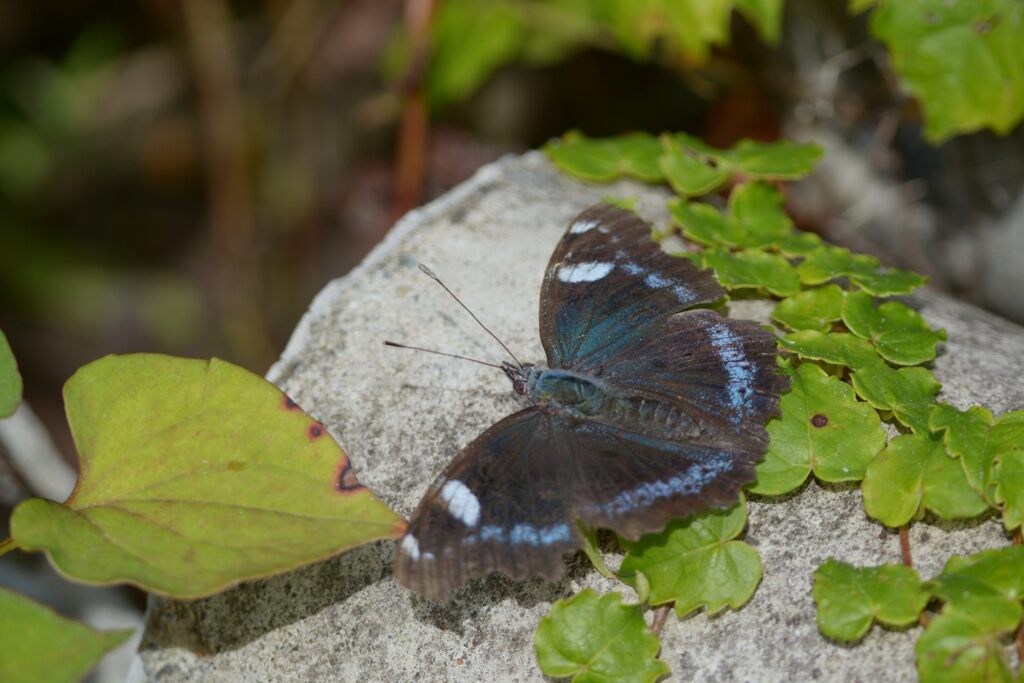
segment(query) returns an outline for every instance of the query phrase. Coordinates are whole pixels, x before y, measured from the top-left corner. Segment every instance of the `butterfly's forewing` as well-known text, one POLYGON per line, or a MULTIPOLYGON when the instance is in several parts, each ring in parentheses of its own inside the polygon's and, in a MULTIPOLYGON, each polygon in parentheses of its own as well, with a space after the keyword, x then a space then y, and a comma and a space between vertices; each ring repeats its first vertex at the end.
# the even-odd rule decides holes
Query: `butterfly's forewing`
POLYGON ((720 299, 725 293, 708 271, 700 270, 687 260, 669 256, 651 238, 651 225, 632 212, 603 203, 585 210, 572 222, 552 255, 545 275, 540 302, 541 340, 546 352, 549 367, 594 372, 599 370, 607 357, 626 351, 668 315, 720 299))
POLYGON ((429 597, 443 598, 471 577, 498 571, 515 578, 537 575, 555 578, 563 572, 562 554, 580 546, 580 535, 573 522, 561 468, 568 462, 560 457, 558 440, 565 437, 552 424, 551 417, 533 406, 497 422, 464 449, 435 481, 420 504, 396 550, 395 573, 400 583, 429 597))

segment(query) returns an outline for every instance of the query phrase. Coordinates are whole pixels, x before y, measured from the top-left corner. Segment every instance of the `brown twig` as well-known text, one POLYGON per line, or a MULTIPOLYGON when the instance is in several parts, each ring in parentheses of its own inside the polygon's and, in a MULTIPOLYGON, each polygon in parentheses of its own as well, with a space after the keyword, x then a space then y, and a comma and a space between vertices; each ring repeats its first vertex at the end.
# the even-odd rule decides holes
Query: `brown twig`
POLYGON ((197 89, 199 114, 206 161, 205 175, 208 195, 213 253, 216 264, 215 296, 227 341, 233 351, 242 355, 248 364, 259 368, 274 355, 261 310, 257 304, 254 244, 255 220, 253 216, 243 98, 232 36, 229 8, 225 0, 184 0, 182 8, 188 47, 197 89))
POLYGON ((402 117, 399 132, 395 195, 393 214, 396 219, 416 206, 422 198, 426 171, 426 156, 428 140, 428 110, 423 88, 423 82, 429 58, 429 32, 431 19, 434 12, 434 0, 405 0, 405 21, 412 47, 410 64, 400 83, 402 98, 402 117))
POLYGON ((1012 541, 1014 545, 1022 545, 1022 528, 1018 527, 1015 531, 1013 535, 1013 539, 1012 541))
POLYGON ((674 603, 672 602, 657 607, 654 611, 651 625, 649 629, 654 634, 659 635, 663 628, 673 607, 674 603))
POLYGON ((1 556, 13 550, 17 547, 14 543, 12 538, 8 537, 0 541, 0 556, 1 556))
POLYGON ((899 534, 902 562, 906 567, 913 567, 909 535, 909 529, 907 525, 900 526, 899 534))

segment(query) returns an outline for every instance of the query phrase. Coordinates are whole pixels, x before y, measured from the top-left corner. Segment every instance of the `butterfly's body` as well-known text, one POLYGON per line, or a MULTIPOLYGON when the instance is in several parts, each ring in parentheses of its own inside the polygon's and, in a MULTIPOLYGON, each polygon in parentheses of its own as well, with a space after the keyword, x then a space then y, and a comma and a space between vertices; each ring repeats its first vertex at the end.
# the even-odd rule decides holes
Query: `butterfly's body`
POLYGON ((754 465, 767 448, 766 420, 777 412, 778 396, 787 379, 776 373, 773 336, 753 322, 732 320, 698 305, 711 303, 725 294, 708 272, 698 270, 688 261, 668 256, 649 238, 650 226, 630 212, 600 204, 582 213, 567 229, 548 266, 541 298, 541 334, 549 366, 501 364, 517 393, 524 395, 531 405, 496 423, 462 451, 433 483, 413 517, 396 553, 396 575, 402 583, 429 596, 443 598, 467 579, 497 570, 515 578, 538 574, 553 578, 562 571, 562 555, 583 545, 577 523, 612 529, 630 539, 661 529, 669 519, 735 503, 742 485, 754 479, 754 465))

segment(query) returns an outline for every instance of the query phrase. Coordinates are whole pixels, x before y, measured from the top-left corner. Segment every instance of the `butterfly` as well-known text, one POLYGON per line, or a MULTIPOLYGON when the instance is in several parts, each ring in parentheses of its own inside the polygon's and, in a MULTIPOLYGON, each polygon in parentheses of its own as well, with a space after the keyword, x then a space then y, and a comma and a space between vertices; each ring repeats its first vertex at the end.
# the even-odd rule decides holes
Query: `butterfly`
POLYGON ((555 580, 564 569, 563 554, 584 547, 579 522, 591 528, 607 528, 630 540, 663 529, 668 521, 700 511, 734 505, 742 486, 755 479, 754 466, 767 449, 766 420, 778 414, 779 394, 788 387, 788 379, 777 371, 774 335, 752 321, 730 319, 704 306, 720 299, 726 294, 711 274, 686 259, 670 256, 651 238, 651 225, 630 211, 603 202, 584 211, 571 222, 554 251, 545 273, 540 300, 540 329, 547 365, 501 363, 516 392, 526 397, 530 405, 494 424, 465 448, 433 482, 412 517, 396 549, 394 569, 398 582, 430 598, 445 599, 468 579, 497 571, 516 579, 536 575, 555 580))

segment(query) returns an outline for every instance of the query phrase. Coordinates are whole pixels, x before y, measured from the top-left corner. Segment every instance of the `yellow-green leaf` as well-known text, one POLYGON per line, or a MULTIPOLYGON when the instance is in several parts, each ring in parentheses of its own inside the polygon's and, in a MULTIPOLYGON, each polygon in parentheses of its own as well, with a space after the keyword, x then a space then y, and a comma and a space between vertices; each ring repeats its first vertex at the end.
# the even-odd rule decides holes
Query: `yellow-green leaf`
POLYGON ((132 634, 132 629, 104 632, 96 631, 79 623, 63 618, 48 608, 10 591, 0 588, 0 651, 0 681, 7 683, 73 683, 80 680, 106 653, 125 642, 132 634))
POLYGON ((874 343, 879 354, 892 363, 900 365, 916 365, 935 359, 937 343, 947 340, 945 330, 932 330, 917 312, 901 303, 893 301, 884 303, 876 308, 873 303, 873 297, 865 292, 853 292, 846 296, 842 308, 842 319, 851 332, 874 343))
POLYGON ((843 303, 845 295, 843 290, 835 284, 802 291, 779 302, 772 314, 772 318, 793 330, 814 330, 825 334, 831 329, 832 323, 841 319, 843 303))
POLYGON ((8 417, 14 413, 21 400, 22 390, 22 379, 18 370, 16 361, 5 335, 0 330, 0 419, 8 417))
POLYGON ((283 572, 376 539, 393 537, 402 532, 402 520, 356 480, 349 459, 325 429, 273 385, 247 371, 220 360, 202 361, 147 354, 107 357, 83 367, 65 385, 64 396, 68 418, 80 458, 81 473, 77 487, 65 505, 34 498, 16 507, 11 523, 13 541, 24 550, 44 550, 61 573, 76 580, 100 584, 130 582, 148 590, 181 598, 206 596, 243 580, 283 572))

